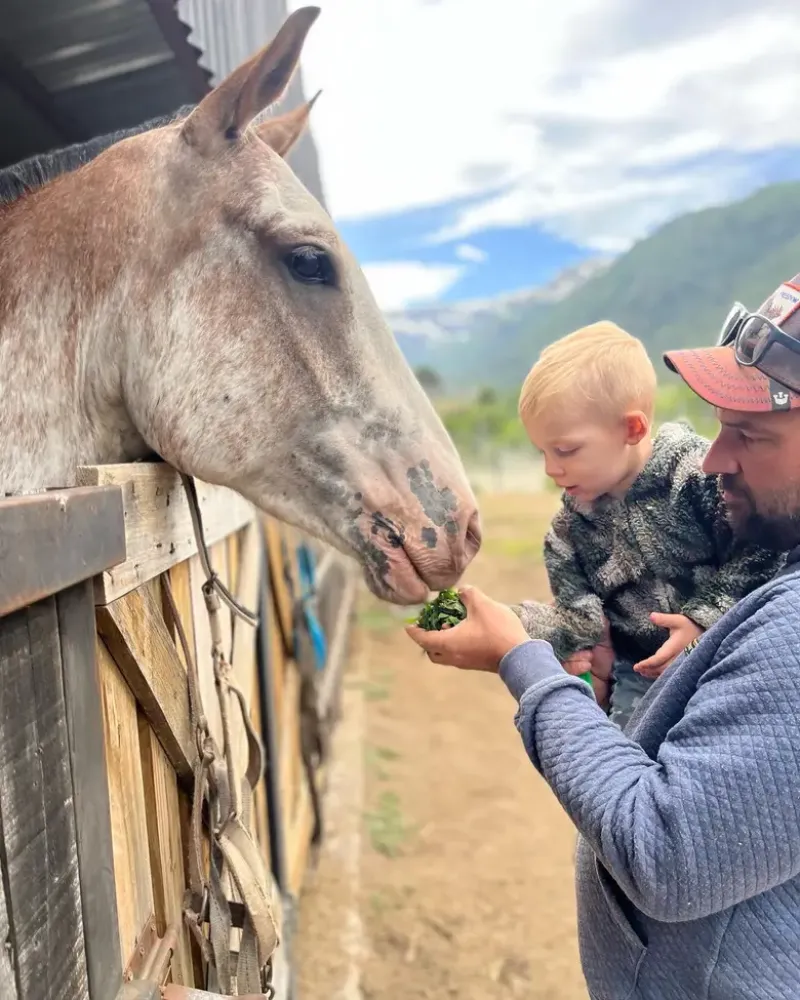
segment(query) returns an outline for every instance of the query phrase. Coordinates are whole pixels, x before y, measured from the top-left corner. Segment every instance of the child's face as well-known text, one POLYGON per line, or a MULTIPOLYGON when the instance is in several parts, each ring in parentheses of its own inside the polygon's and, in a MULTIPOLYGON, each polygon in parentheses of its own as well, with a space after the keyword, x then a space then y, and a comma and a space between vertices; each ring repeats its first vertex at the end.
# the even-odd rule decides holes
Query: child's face
POLYGON ((649 424, 644 414, 638 412, 626 414, 616 419, 576 414, 560 417, 526 422, 526 429, 533 444, 541 453, 544 459, 546 474, 553 482, 580 502, 591 503, 604 494, 623 495, 641 470, 642 454, 638 447, 648 434, 649 424))

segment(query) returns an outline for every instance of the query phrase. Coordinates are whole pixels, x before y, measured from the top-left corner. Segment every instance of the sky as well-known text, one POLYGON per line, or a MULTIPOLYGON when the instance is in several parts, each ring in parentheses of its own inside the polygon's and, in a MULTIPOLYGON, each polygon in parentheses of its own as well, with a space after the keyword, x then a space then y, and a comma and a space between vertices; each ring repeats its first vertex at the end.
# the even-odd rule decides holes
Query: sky
POLYGON ((322 11, 304 46, 302 69, 305 93, 323 92, 311 115, 326 199, 339 231, 357 257, 382 308, 387 310, 488 297, 545 283, 565 268, 589 257, 620 253, 667 221, 686 212, 742 198, 772 181, 800 179, 800 2, 792 0, 690 0, 557 0, 314 0, 322 11))

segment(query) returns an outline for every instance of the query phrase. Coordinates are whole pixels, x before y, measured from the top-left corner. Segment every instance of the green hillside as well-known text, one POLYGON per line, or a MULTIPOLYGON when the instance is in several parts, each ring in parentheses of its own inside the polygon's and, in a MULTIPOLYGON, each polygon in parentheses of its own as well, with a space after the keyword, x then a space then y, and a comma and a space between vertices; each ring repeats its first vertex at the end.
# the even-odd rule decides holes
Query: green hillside
POLYGON ((571 330, 600 319, 613 320, 643 340, 659 370, 664 370, 661 354, 664 349, 712 343, 732 302, 737 298, 754 310, 780 282, 800 272, 800 182, 773 184, 743 201, 686 215, 670 222, 618 259, 607 271, 578 288, 571 296, 546 309, 538 308, 517 318, 515 330, 503 329, 501 337, 493 338, 491 331, 483 331, 480 340, 494 341, 491 355, 487 343, 474 345, 481 356, 484 383, 515 389, 543 346, 571 330))

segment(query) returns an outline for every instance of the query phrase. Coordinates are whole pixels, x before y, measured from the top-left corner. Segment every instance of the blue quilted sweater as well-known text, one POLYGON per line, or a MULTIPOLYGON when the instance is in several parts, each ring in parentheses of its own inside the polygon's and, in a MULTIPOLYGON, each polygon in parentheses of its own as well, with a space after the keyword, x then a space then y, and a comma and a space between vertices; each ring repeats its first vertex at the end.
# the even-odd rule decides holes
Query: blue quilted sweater
POLYGON ((580 833, 576 863, 580 954, 592 1000, 800 1000, 800 549, 796 549, 777 576, 740 601, 706 632, 695 650, 674 663, 649 690, 623 734, 606 718, 583 681, 565 674, 547 642, 530 639, 509 652, 501 664, 501 676, 519 703, 516 721, 530 759, 549 784, 580 833))

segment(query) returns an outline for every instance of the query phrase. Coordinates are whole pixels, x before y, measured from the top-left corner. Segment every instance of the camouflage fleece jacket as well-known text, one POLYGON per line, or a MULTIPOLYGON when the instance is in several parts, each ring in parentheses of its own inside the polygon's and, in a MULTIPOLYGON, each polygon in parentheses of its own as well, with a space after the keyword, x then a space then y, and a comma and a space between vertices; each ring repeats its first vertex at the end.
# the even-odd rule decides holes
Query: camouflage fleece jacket
POLYGON ((772 578, 786 557, 736 542, 726 519, 719 478, 703 474, 701 464, 710 443, 683 423, 663 424, 655 438, 651 457, 622 500, 603 495, 589 508, 579 505, 566 493, 544 541, 544 558, 555 606, 526 602, 514 607, 531 638, 548 640, 561 661, 579 649, 591 647, 601 638, 604 614, 609 622, 616 657, 634 662, 653 654, 668 637, 668 632, 650 623, 650 612, 681 613, 706 630, 746 594, 772 578))

